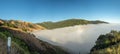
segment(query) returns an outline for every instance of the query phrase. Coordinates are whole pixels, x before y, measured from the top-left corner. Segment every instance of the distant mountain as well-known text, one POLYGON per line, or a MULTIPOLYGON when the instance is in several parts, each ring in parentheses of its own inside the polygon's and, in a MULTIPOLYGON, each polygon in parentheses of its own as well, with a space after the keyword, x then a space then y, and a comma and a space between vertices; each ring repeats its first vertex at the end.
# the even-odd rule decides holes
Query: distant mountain
POLYGON ((90 21, 82 19, 67 19, 69 20, 65 20, 57 22, 50 22, 52 21, 47 22, 37 23, 39 25, 43 26, 48 29, 51 29, 64 27, 78 25, 91 24, 95 24, 104 23, 109 23, 107 22, 97 20, 95 21, 90 21))
POLYGON ((0 26, 10 27, 16 29, 18 29, 24 31, 29 32, 37 30, 41 30, 45 29, 45 28, 39 25, 28 22, 21 21, 17 20, 4 20, 0 19, 0 26))
POLYGON ((6 45, 7 39, 7 38, 9 35, 12 39, 11 54, 69 54, 60 48, 61 47, 54 46, 46 42, 39 40, 32 34, 24 32, 17 30, 11 29, 13 28, 4 27, 0 27, 0 54, 6 54, 6 50, 7 48, 6 47, 7 43, 6 45))
POLYGON ((91 50, 91 54, 120 54, 120 32, 116 31, 111 31, 111 32, 105 35, 100 35, 96 42, 96 44, 91 50))

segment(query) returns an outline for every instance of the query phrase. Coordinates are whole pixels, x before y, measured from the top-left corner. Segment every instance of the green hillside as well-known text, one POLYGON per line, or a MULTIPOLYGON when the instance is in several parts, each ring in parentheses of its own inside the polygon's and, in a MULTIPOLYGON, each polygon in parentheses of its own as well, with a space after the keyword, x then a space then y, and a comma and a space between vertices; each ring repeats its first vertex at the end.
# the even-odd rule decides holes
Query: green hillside
POLYGON ((91 54, 120 54, 120 32, 116 31, 112 31, 109 33, 104 35, 100 35, 96 42, 96 44, 91 50, 91 54))
POLYGON ((39 30, 46 29, 38 25, 32 23, 24 22, 13 20, 12 21, 10 20, 6 21, 8 20, 0 20, 0 54, 7 54, 7 46, 6 48, 7 44, 6 45, 7 41, 7 38, 10 37, 11 37, 12 41, 11 49, 11 53, 9 54, 68 54, 68 52, 67 52, 60 47, 52 45, 48 43, 38 39, 32 34, 25 31, 30 31, 28 32, 35 30, 39 30), (33 30, 31 30, 27 29, 29 28, 33 30), (33 27, 36 26, 38 27, 33 27), (22 30, 25 29, 27 30, 22 30))
POLYGON ((103 23, 107 23, 107 22, 96 20, 98 21, 90 21, 82 19, 67 19, 69 20, 65 20, 57 22, 53 22, 49 21, 50 22, 37 23, 37 24, 42 26, 48 29, 51 29, 64 27, 78 25, 91 24, 96 24, 103 23))

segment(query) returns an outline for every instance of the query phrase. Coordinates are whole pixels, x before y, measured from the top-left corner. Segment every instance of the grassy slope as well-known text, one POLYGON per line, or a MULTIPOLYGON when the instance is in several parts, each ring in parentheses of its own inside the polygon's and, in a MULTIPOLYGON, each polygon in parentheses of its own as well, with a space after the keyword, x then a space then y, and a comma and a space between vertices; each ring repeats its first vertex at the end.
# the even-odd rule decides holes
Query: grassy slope
POLYGON ((45 29, 45 28, 39 25, 27 22, 20 21, 16 20, 1 20, 0 18, 0 41, 1 39, 0 44, 0 48, 1 46, 0 50, 0 54, 4 54, 4 53, 6 54, 6 48, 7 50, 6 46, 6 42, 8 41, 6 41, 8 36, 12 37, 12 43, 11 54, 69 54, 66 52, 62 49, 60 47, 54 46, 46 42, 39 40, 36 38, 34 38, 36 37, 32 34, 26 32, 30 32, 36 30, 41 30, 45 29))
POLYGON ((43 26, 48 29, 51 29, 64 27, 78 25, 89 24, 93 24, 104 23, 108 23, 103 21, 97 21, 99 20, 95 21, 91 21, 80 19, 67 19, 69 20, 65 20, 57 22, 49 22, 37 23, 39 25, 43 26))
MULTIPOLYGON (((17 51, 19 52, 15 53, 15 51, 11 52, 17 54, 21 53, 19 54, 68 54, 68 53, 56 46, 54 46, 46 42, 44 42, 40 40, 39 40, 36 38, 35 37, 33 34, 26 33, 18 30, 14 30, 7 27, 0 27, 0 36, 1 40, 5 40, 6 40, 8 36, 11 36, 12 38, 12 47, 13 45, 12 49, 17 51), (14 48, 16 49, 13 49, 14 48)), ((7 41, 3 41, 5 42, 7 41)))
POLYGON ((27 22, 16 20, 4 20, 0 19, 0 26, 5 26, 18 29, 23 31, 30 32, 36 30, 41 30, 45 29, 45 28, 39 25, 33 23, 27 22))

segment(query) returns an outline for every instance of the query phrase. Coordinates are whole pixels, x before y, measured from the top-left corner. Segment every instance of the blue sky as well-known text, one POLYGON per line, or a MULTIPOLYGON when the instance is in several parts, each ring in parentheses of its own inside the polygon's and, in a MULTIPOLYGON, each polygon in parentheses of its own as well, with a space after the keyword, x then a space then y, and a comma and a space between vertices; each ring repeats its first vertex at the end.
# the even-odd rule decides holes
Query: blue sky
POLYGON ((73 18, 77 18, 91 20, 100 20, 107 21, 113 23, 120 23, 120 0, 0 0, 0 17, 1 19, 5 19, 10 20, 8 19, 21 20, 30 22, 34 22, 34 23, 38 22, 51 21, 56 21, 68 19, 73 18))

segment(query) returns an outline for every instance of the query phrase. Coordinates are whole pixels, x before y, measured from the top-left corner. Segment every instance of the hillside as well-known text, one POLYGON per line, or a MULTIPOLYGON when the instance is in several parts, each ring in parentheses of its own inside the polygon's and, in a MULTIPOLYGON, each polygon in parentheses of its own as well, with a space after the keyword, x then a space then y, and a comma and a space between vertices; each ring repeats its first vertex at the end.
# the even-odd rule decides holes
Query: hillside
POLYGON ((50 22, 36 23, 39 25, 43 26, 48 29, 51 29, 64 27, 77 25, 90 24, 95 24, 104 23, 108 23, 106 22, 97 20, 95 21, 90 21, 82 19, 70 19, 61 21, 55 22, 48 21, 50 22))
POLYGON ((45 29, 45 28, 39 25, 27 22, 16 20, 4 20, 0 19, 0 54, 7 54, 6 51, 7 53, 7 49, 6 44, 7 46, 6 42, 7 44, 7 38, 9 35, 12 39, 11 54, 69 54, 66 52, 61 47, 55 46, 54 46, 48 43, 38 39, 32 34, 31 33, 27 33, 29 32, 37 30, 41 30, 45 29))
POLYGON ((100 35, 96 42, 96 44, 91 50, 91 54, 120 54, 120 32, 116 31, 111 31, 111 32, 105 35, 100 35))
POLYGON ((35 37, 33 34, 31 34, 17 30, 12 29, 7 27, 0 27, 0 54, 6 54, 6 41, 8 36, 10 36, 12 39, 11 54, 69 54, 60 48, 61 47, 54 46, 46 42, 44 42, 40 40, 39 40, 36 38, 35 37))
POLYGON ((39 25, 28 22, 21 21, 17 20, 4 20, 0 19, 0 26, 4 26, 13 28, 19 30, 17 29, 24 31, 29 32, 37 30, 41 30, 45 29, 45 28, 39 25))

